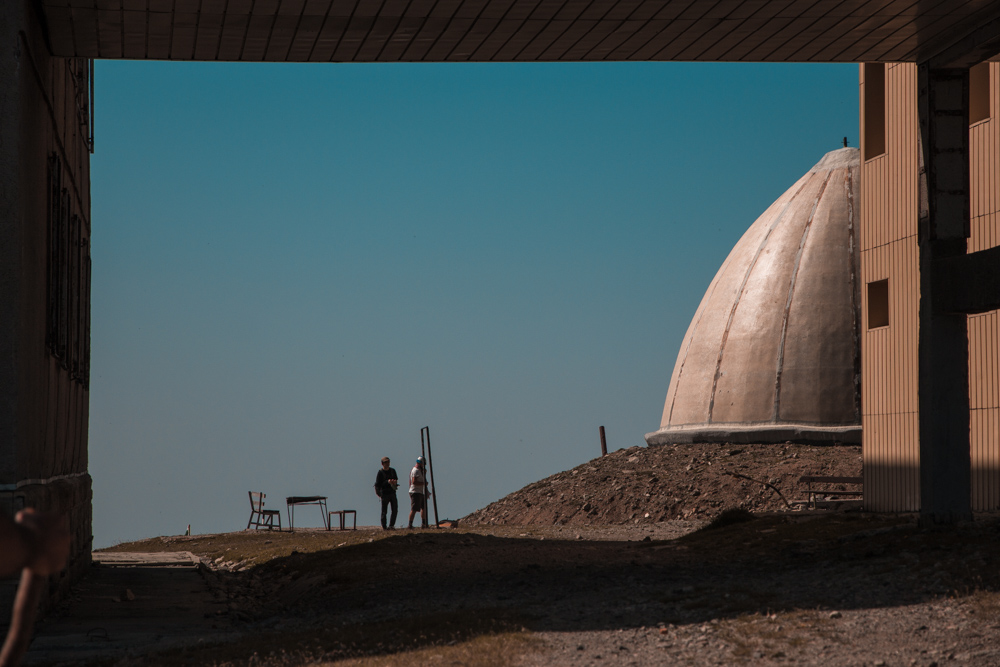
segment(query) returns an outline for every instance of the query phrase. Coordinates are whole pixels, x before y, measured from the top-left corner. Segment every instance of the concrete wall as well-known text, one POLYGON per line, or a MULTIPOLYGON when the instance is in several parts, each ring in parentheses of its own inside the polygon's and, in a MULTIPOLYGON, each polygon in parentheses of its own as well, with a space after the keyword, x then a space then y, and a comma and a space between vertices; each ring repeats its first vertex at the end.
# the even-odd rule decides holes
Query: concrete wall
POLYGON ((87 119, 89 104, 86 82, 73 75, 89 72, 89 62, 50 57, 40 16, 29 0, 6 0, 0 4, 0 511, 11 513, 26 506, 69 513, 73 538, 70 570, 50 582, 56 591, 89 563, 91 544, 91 479, 86 469, 89 396, 89 305, 90 205, 89 150, 87 119))

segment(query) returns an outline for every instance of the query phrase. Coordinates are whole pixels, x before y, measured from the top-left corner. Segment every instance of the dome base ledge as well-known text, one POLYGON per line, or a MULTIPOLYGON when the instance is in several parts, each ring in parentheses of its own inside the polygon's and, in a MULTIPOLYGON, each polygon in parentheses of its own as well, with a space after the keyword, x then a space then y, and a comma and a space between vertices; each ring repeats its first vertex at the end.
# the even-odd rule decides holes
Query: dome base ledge
POLYGON ((699 443, 766 444, 785 443, 834 445, 839 444, 860 445, 862 441, 862 430, 860 425, 849 425, 827 426, 799 423, 769 423, 767 424, 716 424, 665 428, 645 435, 645 439, 648 445, 688 444, 699 443))

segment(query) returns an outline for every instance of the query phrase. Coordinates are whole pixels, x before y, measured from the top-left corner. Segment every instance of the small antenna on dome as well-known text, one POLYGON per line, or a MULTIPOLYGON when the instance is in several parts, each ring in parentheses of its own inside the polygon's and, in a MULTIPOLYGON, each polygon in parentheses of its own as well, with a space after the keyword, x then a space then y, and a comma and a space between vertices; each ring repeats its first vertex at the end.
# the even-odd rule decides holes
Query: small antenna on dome
POLYGON ((843 146, 844 148, 848 147, 848 138, 845 136, 843 139, 843 146))

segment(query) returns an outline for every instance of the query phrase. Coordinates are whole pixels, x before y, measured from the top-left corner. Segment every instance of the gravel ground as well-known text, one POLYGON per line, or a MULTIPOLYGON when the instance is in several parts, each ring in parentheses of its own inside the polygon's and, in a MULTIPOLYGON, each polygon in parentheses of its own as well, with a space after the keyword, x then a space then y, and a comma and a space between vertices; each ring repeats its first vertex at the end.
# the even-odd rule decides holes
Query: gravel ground
POLYGON ((1000 666, 1000 517, 989 514, 948 530, 922 529, 914 516, 789 510, 780 496, 762 482, 776 486, 790 502, 803 497, 795 483, 802 474, 858 475, 861 455, 855 447, 747 446, 737 447, 694 445, 623 450, 531 485, 461 520, 459 529, 395 531, 252 533, 156 539, 114 547, 118 551, 190 551, 207 559, 202 575, 220 609, 209 622, 221 631, 243 633, 242 643, 194 649, 173 661, 153 655, 129 664, 254 665, 328 665, 350 657, 375 660, 356 664, 477 664, 474 639, 492 636, 526 638, 496 645, 522 647, 490 665, 921 665, 1000 666), (733 506, 756 510, 730 525, 712 526, 707 520, 733 506), (467 647, 460 661, 447 657, 455 647, 467 647))
MULTIPOLYGON (((1000 541, 1000 518, 989 515, 948 531, 920 529, 914 517, 835 513, 771 513, 721 528, 695 530, 701 523, 693 521, 587 526, 485 526, 445 531, 358 531, 348 543, 337 533, 266 535, 243 533, 177 540, 178 548, 209 554, 208 543, 241 560, 241 543, 261 542, 286 551, 253 568, 224 561, 204 574, 224 610, 214 621, 254 639, 241 647, 265 655, 293 638, 316 649, 272 664, 328 664, 357 655, 381 656, 375 664, 393 664, 411 649, 454 643, 474 620, 481 628, 523 632, 538 640, 505 664, 543 665, 778 664, 825 665, 1000 665, 1000 541)), ((210 653, 185 655, 182 664, 270 664, 228 651, 225 661, 210 653)), ((160 664, 154 656, 134 664, 160 664)), ((149 544, 137 543, 134 550, 148 550, 149 544)))
POLYGON ((862 465, 860 446, 810 446, 790 444, 743 445, 693 444, 623 449, 531 484, 465 517, 463 523, 478 525, 539 525, 640 524, 682 519, 706 520, 726 508, 741 508, 756 512, 787 509, 787 503, 804 500, 805 492, 797 483, 802 475, 860 476, 862 465))

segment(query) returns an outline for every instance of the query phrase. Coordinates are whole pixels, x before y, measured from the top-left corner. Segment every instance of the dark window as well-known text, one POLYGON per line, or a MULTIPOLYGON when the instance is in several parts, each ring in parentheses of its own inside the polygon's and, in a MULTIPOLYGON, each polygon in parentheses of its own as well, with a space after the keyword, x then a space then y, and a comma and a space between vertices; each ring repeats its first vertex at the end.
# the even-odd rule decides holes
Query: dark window
POLYGON ((72 379, 89 387, 90 323, 90 278, 89 231, 83 218, 73 211, 72 198, 63 184, 63 169, 60 158, 54 154, 50 157, 48 179, 49 186, 48 225, 49 247, 47 281, 47 310, 46 345, 50 354, 58 360, 60 366, 69 372, 72 379))
POLYGON ((868 329, 872 329, 887 326, 889 325, 889 299, 888 280, 881 280, 867 284, 868 320, 868 329))
POLYGON ((969 73, 969 118, 970 124, 985 120, 990 117, 990 62, 984 62, 970 68, 969 73))
POLYGON ((864 63, 864 159, 870 159, 886 152, 885 90, 885 65, 881 63, 864 63))

